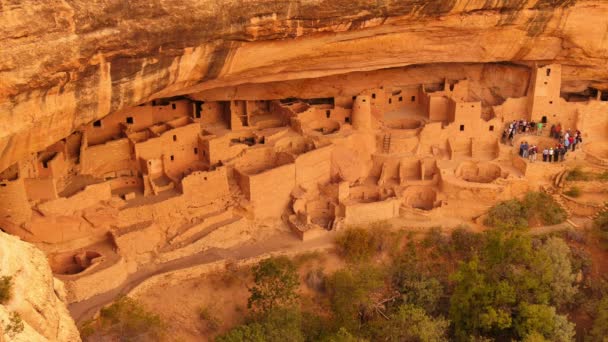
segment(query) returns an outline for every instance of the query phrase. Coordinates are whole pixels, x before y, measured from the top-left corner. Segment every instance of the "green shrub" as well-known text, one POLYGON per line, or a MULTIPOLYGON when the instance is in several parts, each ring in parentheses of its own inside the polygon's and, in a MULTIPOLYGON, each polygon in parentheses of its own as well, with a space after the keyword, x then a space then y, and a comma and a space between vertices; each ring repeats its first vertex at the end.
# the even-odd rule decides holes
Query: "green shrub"
POLYGON ((2 276, 4 277, 0 277, 0 304, 4 304, 8 302, 11 298, 12 296, 12 292, 13 280, 11 276, 2 276))
POLYGON ((366 262, 377 253, 385 249, 390 242, 388 237, 390 233, 386 227, 381 225, 372 225, 369 229, 361 227, 352 227, 348 228, 337 236, 335 240, 339 254, 347 261, 353 263, 366 262))
POLYGON ((551 195, 541 192, 528 192, 522 201, 514 199, 498 203, 489 210, 488 215, 484 223, 490 226, 510 230, 526 228, 531 219, 536 219, 540 221, 545 225, 554 225, 565 221, 567 217, 565 210, 555 201, 551 195))
POLYGON ((477 233, 469 231, 466 227, 458 227, 452 232, 451 237, 451 242, 452 248, 466 258, 471 257, 475 251, 479 250, 482 246, 484 241, 482 234, 477 233))
POLYGON ((352 227, 354 228, 349 228, 336 237, 336 246, 337 244, 339 254, 348 261, 353 262, 360 262, 369 260, 376 249, 373 235, 366 229, 359 227, 352 227))
POLYGON ((137 300, 127 297, 121 297, 108 307, 101 309, 100 314, 98 319, 86 323, 81 329, 81 334, 84 338, 91 336, 101 336, 105 339, 111 340, 130 341, 156 341, 161 339, 165 331, 165 324, 158 315, 150 312, 137 300))
POLYGON ((592 179, 593 178, 591 174, 582 170, 580 167, 577 167, 571 170, 570 170, 566 178, 566 180, 571 181, 588 181, 592 179))
POLYGON ((492 207, 489 211, 484 223, 490 226, 503 229, 522 229, 528 227, 528 210, 520 201, 513 199, 514 200, 503 201, 492 207))
POLYGON ((297 290, 299 283, 299 277, 294 263, 289 259, 285 257, 273 257, 261 261, 252 268, 255 285, 249 289, 251 294, 248 300, 248 307, 254 309, 255 311, 264 313, 276 308, 291 306, 295 304, 298 297, 297 290))
POLYGON ((254 322, 237 326, 214 340, 217 342, 239 342, 248 341, 253 342, 276 341, 304 342, 304 337, 302 333, 302 315, 300 311, 294 308, 274 308, 266 312, 257 316, 254 322))
POLYGON ((608 210, 602 210, 599 214, 594 220, 593 225, 595 232, 599 236, 601 245, 606 249, 608 249, 608 210))
POLYGON ((581 193, 581 192, 580 188, 574 186, 564 192, 565 195, 576 198, 576 197, 580 197, 581 193))
POLYGON ((551 195, 543 192, 528 192, 525 197, 523 203, 527 210, 529 219, 534 218, 540 219, 541 222, 546 225, 554 225, 565 221, 567 217, 567 214, 563 208, 555 201, 551 195))

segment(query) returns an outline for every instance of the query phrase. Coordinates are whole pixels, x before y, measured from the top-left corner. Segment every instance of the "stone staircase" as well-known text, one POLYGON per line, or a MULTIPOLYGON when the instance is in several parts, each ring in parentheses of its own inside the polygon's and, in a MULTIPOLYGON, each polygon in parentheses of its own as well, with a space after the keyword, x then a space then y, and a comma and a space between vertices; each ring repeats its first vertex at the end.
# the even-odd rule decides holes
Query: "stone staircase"
POLYGON ((572 217, 572 212, 566 204, 564 199, 561 194, 561 189, 556 187, 541 185, 540 187, 540 191, 546 193, 551 196, 560 207, 566 212, 568 220, 572 217))

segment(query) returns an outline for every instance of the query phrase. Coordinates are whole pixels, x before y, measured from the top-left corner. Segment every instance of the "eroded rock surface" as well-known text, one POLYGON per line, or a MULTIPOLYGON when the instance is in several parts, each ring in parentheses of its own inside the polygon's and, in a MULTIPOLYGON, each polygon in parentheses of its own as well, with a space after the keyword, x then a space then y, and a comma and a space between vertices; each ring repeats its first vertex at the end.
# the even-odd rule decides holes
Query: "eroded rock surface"
POLYGON ((17 238, 0 232, 0 276, 13 276, 13 288, 11 300, 0 307, 0 341, 80 341, 79 333, 63 302, 65 295, 62 282, 54 278, 44 253, 32 245, 21 241, 17 238), (23 332, 7 331, 11 312, 17 312, 23 321, 23 332))
POLYGON ((605 89, 608 85, 606 61, 608 54, 608 4, 602 1, 568 0, 498 0, 494 1, 444 0, 423 1, 419 0, 352 1, 332 0, 289 1, 195 0, 178 1, 161 0, 107 1, 102 3, 79 0, 55 1, 24 1, 0 4, 0 171, 29 153, 41 150, 67 135, 78 127, 115 111, 153 98, 192 93, 230 85, 307 78, 417 64, 457 62, 494 62, 507 61, 526 63, 552 61, 563 65, 564 88, 579 92, 590 86, 605 89))

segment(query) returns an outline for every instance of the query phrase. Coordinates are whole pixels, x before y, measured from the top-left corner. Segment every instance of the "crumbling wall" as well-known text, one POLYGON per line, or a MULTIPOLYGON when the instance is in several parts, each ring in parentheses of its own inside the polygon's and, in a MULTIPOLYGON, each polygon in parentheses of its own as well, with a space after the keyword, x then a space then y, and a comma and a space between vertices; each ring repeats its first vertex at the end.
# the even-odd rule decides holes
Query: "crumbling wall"
POLYGON ((29 203, 23 178, 19 177, 14 180, 0 180, 0 217, 8 220, 16 224, 24 223, 30 220, 32 216, 32 211, 29 203))
POLYGON ((278 218, 287 207, 291 199, 291 192, 295 186, 295 176, 296 172, 295 163, 292 163, 274 168, 261 173, 249 176, 249 189, 250 199, 253 206, 254 216, 257 218, 278 218))
POLYGON ((53 178, 41 178, 39 179, 29 178, 24 180, 25 188, 27 193, 27 197, 32 201, 38 201, 43 200, 43 201, 56 199, 58 197, 56 180, 53 178))
POLYGON ((111 172, 128 169, 132 169, 134 165, 131 152, 131 145, 128 139, 124 138, 119 140, 111 141, 101 145, 87 147, 83 149, 81 157, 81 173, 85 175, 91 175, 99 177, 111 172))
POLYGON ((55 215, 72 215, 77 211, 90 207, 102 201, 108 201, 111 197, 111 187, 109 182, 103 182, 105 183, 96 184, 87 186, 84 190, 68 198, 60 198, 47 202, 42 203, 38 205, 38 209, 46 216, 55 215))
MULTIPOLYGON (((528 97, 523 97, 519 98, 508 98, 500 105, 492 107, 496 116, 503 119, 505 125, 513 121, 522 119, 527 116, 528 106, 528 97)), ((507 127, 500 127, 501 131, 507 127)))
POLYGON ((295 161, 295 183, 305 189, 315 187, 320 184, 324 184, 330 181, 331 163, 331 154, 334 146, 328 146, 305 153, 297 157, 295 161))
POLYGON ((450 117, 449 99, 445 97, 441 96, 428 96, 428 106, 427 111, 429 120, 432 122, 448 122, 450 117))
POLYGON ((578 104, 577 108, 578 116, 577 128, 581 131, 583 138, 583 143, 591 142, 595 140, 601 140, 606 139, 606 132, 608 132, 608 115, 605 114, 608 112, 608 102, 592 101, 584 104, 578 104))
POLYGON ((371 97, 369 96, 360 95, 357 96, 353 105, 352 116, 352 124, 353 128, 358 129, 363 129, 363 130, 371 128, 372 120, 372 116, 371 97))
POLYGON ((200 115, 200 123, 203 125, 207 125, 225 121, 224 120, 224 112, 227 110, 225 106, 225 102, 205 102, 200 105, 201 110, 200 115))
POLYGON ((454 159, 458 157, 471 157, 472 155, 471 147, 472 143, 471 138, 450 138, 448 140, 450 159, 454 159))
POLYGON ((432 188, 427 186, 410 186, 404 191, 402 195, 404 199, 404 204, 409 207, 418 209, 427 210, 431 210, 436 207, 437 195, 436 191, 432 188))
POLYGON ((388 112, 402 110, 409 107, 417 107, 421 104, 420 93, 421 87, 417 86, 418 87, 413 87, 399 88, 395 89, 389 94, 387 94, 387 102, 384 109, 388 112))
POLYGON ((119 251, 120 255, 124 256, 128 261, 133 260, 139 263, 149 261, 152 253, 156 252, 159 247, 165 242, 161 229, 156 224, 152 223, 145 227, 119 235, 114 235, 114 241, 119 251))
POLYGON ((107 116, 97 121, 88 124, 84 129, 90 146, 102 144, 108 141, 121 136, 124 127, 133 132, 139 131, 146 128, 161 122, 166 122, 184 116, 191 116, 192 110, 192 106, 189 100, 168 101, 165 105, 152 105, 148 104, 125 109, 107 116))
POLYGON ((138 160, 162 159, 165 173, 179 178, 180 174, 198 161, 202 159, 200 154, 198 136, 200 131, 200 127, 198 123, 193 123, 187 125, 166 131, 156 138, 152 138, 144 142, 135 145, 135 153, 138 160))
POLYGON ((229 195, 229 188, 226 167, 221 167, 211 171, 201 171, 195 172, 185 177, 182 181, 183 195, 189 197, 190 202, 191 201, 198 204, 202 204, 210 202, 218 198, 229 195))

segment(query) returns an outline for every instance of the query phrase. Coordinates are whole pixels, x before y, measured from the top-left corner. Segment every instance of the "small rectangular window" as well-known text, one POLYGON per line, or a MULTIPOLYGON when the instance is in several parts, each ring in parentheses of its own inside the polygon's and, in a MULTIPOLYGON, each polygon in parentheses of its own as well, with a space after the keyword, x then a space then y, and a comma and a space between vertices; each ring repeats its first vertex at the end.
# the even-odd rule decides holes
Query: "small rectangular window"
POLYGON ((194 154, 198 154, 198 149, 196 146, 194 149, 194 154))
POLYGON ((99 127, 103 126, 101 124, 101 120, 98 120, 94 122, 93 125, 95 127, 99 127))
POLYGON ((411 102, 415 102, 416 100, 416 96, 411 96, 411 102))
POLYGON ((326 118, 330 118, 331 111, 330 110, 326 110, 326 118))
POLYGON ((403 101, 403 97, 401 97, 403 96, 399 97, 399 102, 402 102, 403 101))
POLYGON ((350 123, 350 118, 349 117, 345 117, 344 119, 345 123, 350 123))
POLYGON ((494 126, 492 125, 489 126, 489 131, 494 131, 494 126))
POLYGON ((354 96, 353 95, 352 100, 356 100, 356 96, 354 96))
POLYGON ((550 76, 551 74, 551 69, 549 68, 547 68, 546 72, 546 76, 550 76))
POLYGON ((171 161, 174 161, 174 155, 171 155, 170 158, 171 161))
POLYGON ((172 103, 172 109, 175 110, 176 108, 176 104, 174 103, 172 103))
POLYGON ((389 98, 388 103, 391 104, 392 104, 392 98, 389 98))
POLYGON ((134 122, 133 117, 127 117, 126 119, 126 123, 129 124, 133 124, 134 122))
POLYGON ((464 131, 464 125, 460 125, 460 131, 464 131))
POLYGON ((375 99, 376 98, 376 94, 374 92, 372 95, 372 99, 375 99))
POLYGON ((173 141, 176 141, 177 140, 177 136, 175 135, 173 135, 173 141))

